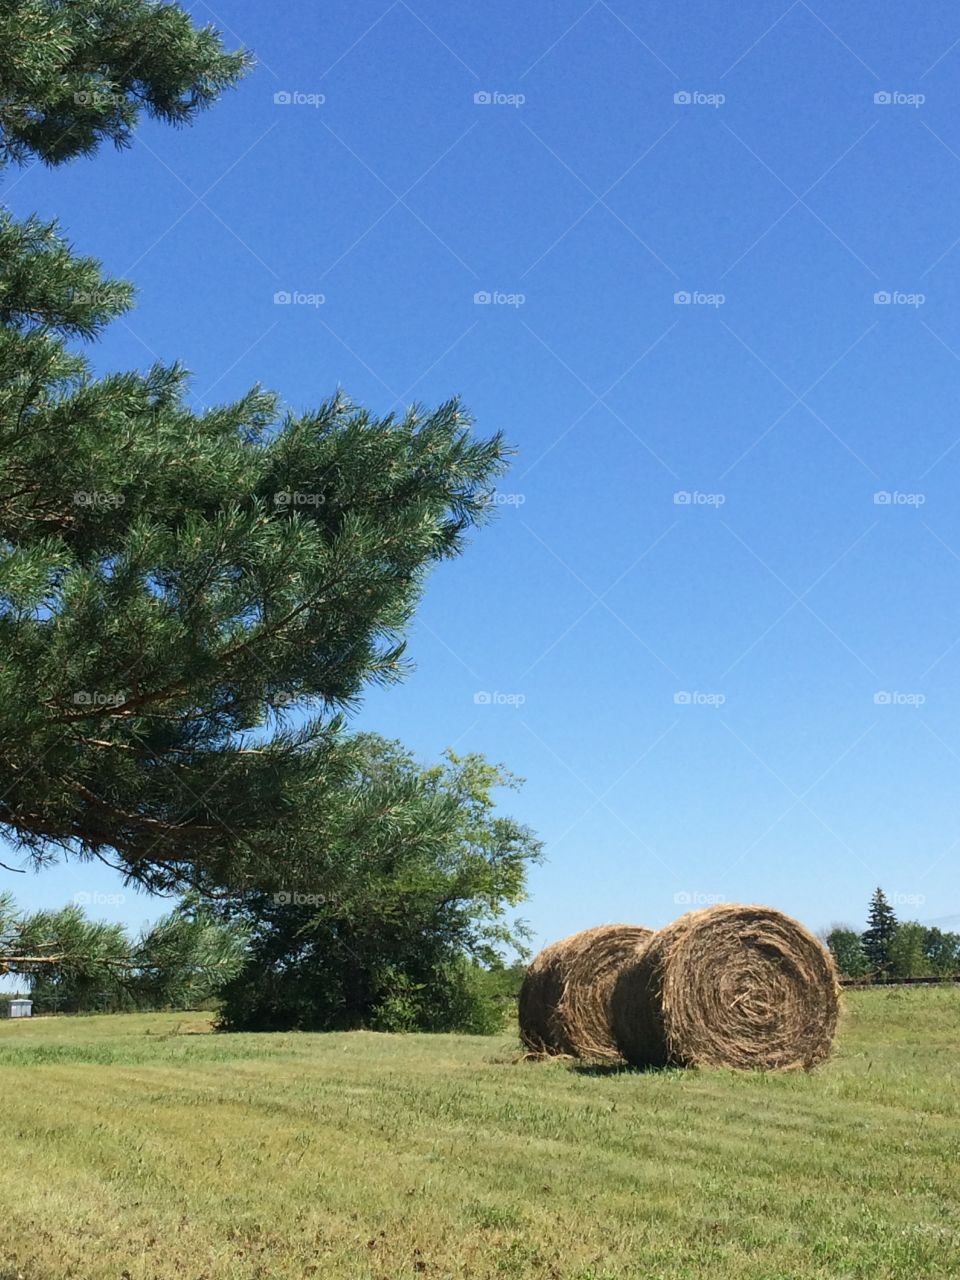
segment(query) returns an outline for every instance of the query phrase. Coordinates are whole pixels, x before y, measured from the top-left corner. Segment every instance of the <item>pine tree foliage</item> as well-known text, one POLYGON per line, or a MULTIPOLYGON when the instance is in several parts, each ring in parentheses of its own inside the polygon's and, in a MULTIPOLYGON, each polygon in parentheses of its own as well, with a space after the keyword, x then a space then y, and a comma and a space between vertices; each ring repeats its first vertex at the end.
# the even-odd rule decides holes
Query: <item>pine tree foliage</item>
MULTIPOLYGON (((129 284, 105 278, 97 262, 75 253, 54 224, 0 214, 0 829, 39 864, 62 853, 108 860, 133 881, 163 891, 296 883, 328 845, 340 787, 354 775, 359 748, 342 734, 342 718, 370 683, 396 681, 404 672, 404 634, 430 566, 459 552, 464 535, 482 520, 505 455, 501 438, 476 439, 458 402, 377 418, 337 394, 309 412, 297 413, 258 386, 234 402, 197 413, 190 405, 187 373, 177 363, 95 378, 77 343, 94 339, 132 304, 129 284)), ((12 0, 0 7, 0 159, 60 161, 93 151, 104 139, 126 144, 141 111, 174 124, 187 123, 245 71, 247 55, 225 52, 214 30, 196 28, 180 6, 141 0, 12 0)))
POLYGON ((70 251, 53 227, 33 221, 18 226, 4 215, 0 227, 0 456, 0 823, 39 858, 57 847, 93 856, 115 850, 123 871, 157 889, 262 878, 284 849, 290 818, 340 782, 338 714, 354 705, 365 683, 394 681, 403 673, 403 636, 430 565, 459 551, 464 533, 486 515, 490 486, 505 459, 501 439, 476 440, 458 402, 379 419, 337 396, 304 415, 281 409, 275 396, 255 389, 238 401, 198 414, 190 410, 184 370, 172 365, 96 379, 68 340, 94 336, 129 304, 128 290, 70 251), (290 713, 305 707, 307 723, 289 728, 290 713))
POLYGON ((196 28, 180 5, 144 0, 5 0, 0 9, 0 159, 23 163, 32 156, 52 165, 96 150, 104 139, 120 146, 128 145, 141 113, 174 125, 185 125, 242 76, 252 63, 245 51, 227 52, 213 27, 196 28))
POLYGON ((882 889, 878 887, 871 898, 868 915, 868 926, 862 936, 863 950, 874 970, 882 974, 889 970, 891 963, 891 948, 898 926, 897 916, 882 889))
POLYGON ((216 919, 194 900, 189 899, 136 938, 128 937, 122 925, 88 919, 79 905, 27 914, 18 912, 11 894, 0 894, 0 972, 24 978, 35 997, 56 1007, 68 1007, 81 1011, 93 1008, 106 997, 114 1004, 190 1007, 215 995, 223 984, 243 969, 247 936, 241 927, 216 919))

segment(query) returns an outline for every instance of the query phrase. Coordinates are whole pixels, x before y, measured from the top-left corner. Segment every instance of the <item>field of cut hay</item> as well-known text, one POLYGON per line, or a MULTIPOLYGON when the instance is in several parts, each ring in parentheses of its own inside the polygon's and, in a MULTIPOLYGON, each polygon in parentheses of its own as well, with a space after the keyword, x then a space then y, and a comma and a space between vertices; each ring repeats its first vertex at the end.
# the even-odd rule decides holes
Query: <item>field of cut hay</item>
POLYGON ((0 1224, 0 1280, 300 1280, 305 1277, 381 1280, 512 1277, 548 1280, 945 1280, 960 1275, 960 989, 931 989, 851 992, 832 1057, 812 1073, 757 1074, 713 1069, 638 1071, 557 1061, 522 1061, 517 1037, 395 1036, 369 1034, 213 1035, 205 1015, 132 1015, 0 1023, 0 1082, 5 1183, 0 1224))

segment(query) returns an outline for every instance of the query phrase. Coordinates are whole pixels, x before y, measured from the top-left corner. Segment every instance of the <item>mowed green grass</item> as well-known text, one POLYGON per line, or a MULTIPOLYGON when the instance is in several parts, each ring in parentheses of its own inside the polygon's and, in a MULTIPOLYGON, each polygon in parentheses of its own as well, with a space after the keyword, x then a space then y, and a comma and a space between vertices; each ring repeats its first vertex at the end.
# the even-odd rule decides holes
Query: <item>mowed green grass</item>
POLYGON ((519 1062, 515 1038, 349 1034, 216 1035, 200 1013, 33 1020, 0 1024, 1 1151, 4 1182, 0 1220, 1 1280, 173 1280, 310 1277, 392 1280, 402 1277, 541 1277, 560 1279, 731 1277, 758 1280, 960 1276, 960 989, 851 992, 835 1057, 814 1075, 758 1076, 712 1071, 588 1072, 568 1064, 519 1062))

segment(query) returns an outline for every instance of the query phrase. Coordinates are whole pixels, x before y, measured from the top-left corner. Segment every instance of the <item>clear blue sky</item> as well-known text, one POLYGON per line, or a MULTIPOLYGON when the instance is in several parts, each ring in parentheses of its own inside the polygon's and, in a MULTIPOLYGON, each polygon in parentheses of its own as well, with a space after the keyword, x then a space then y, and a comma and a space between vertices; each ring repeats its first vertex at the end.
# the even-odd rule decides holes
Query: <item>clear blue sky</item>
MULTIPOLYGON (((519 451, 495 523, 432 579, 409 644, 417 671, 403 687, 370 694, 355 723, 400 738, 429 760, 450 744, 501 759, 528 781, 510 807, 544 837, 549 860, 533 874, 527 914, 541 941, 608 919, 661 925, 692 904, 716 898, 776 904, 817 928, 839 918, 861 922, 869 892, 882 883, 904 916, 935 920, 960 913, 960 306, 960 18, 954 5, 761 1, 650 6, 582 0, 452 6, 439 0, 333 0, 277 6, 226 0, 187 7, 259 54, 258 71, 188 132, 145 126, 131 152, 7 175, 3 195, 15 212, 60 216, 75 245, 139 287, 139 306, 91 352, 98 371, 179 358, 194 370, 198 403, 222 402, 259 380, 305 409, 340 385, 375 411, 462 394, 484 433, 501 427, 519 451), (323 304, 273 302, 277 292, 323 295, 323 304)), ((105 869, 67 866, 35 876, 3 876, 26 905, 55 905, 89 892, 93 914, 138 923, 161 909, 143 897, 106 901, 120 886, 105 869)))

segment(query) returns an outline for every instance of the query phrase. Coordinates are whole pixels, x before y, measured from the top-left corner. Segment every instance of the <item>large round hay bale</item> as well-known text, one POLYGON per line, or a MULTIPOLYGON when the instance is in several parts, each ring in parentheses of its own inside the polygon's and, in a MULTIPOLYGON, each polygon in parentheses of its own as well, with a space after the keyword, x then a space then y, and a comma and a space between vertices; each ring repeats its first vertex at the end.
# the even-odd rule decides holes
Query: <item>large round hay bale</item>
POLYGON ((572 1054, 574 1050, 567 1037, 559 1015, 559 1010, 570 964, 592 937, 610 926, 600 926, 576 933, 551 944, 538 953, 528 968, 519 993, 518 1008, 520 1038, 526 1048, 534 1054, 572 1054))
POLYGON ((839 1015, 839 986, 830 953, 801 924, 777 910, 756 906, 722 905, 688 913, 658 932, 617 980, 610 1005, 614 1037, 623 1056, 634 1065, 698 1065, 760 1070, 810 1069, 829 1055, 839 1015))
POLYGON ((571 940, 565 956, 566 975, 558 1011, 558 1019, 568 1051, 580 1058, 606 1062, 623 1061, 612 1032, 610 1003, 615 985, 625 965, 632 963, 654 935, 652 930, 634 925, 608 925, 591 930, 571 940))

